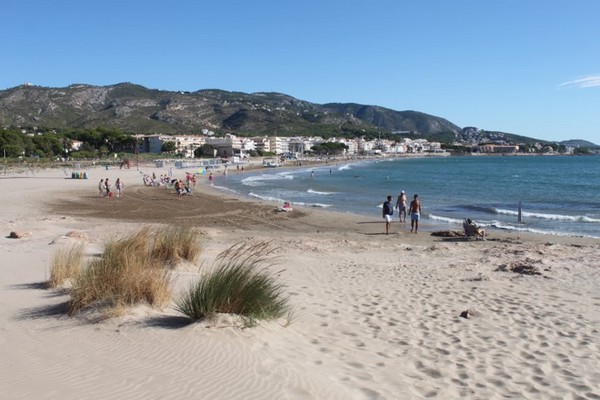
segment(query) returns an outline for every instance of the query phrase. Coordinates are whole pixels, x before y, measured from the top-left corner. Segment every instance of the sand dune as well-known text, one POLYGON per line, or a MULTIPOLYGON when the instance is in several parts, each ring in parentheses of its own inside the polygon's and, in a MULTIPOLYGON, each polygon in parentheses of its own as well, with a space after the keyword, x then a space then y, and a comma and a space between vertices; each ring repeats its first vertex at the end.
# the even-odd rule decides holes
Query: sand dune
POLYGON ((6 399, 189 398, 220 399, 307 399, 532 398, 600 398, 600 273, 598 240, 490 232, 490 240, 484 242, 432 237, 425 230, 413 236, 400 223, 393 223, 391 236, 382 235, 384 228, 378 217, 366 218, 296 208, 292 213, 274 213, 275 204, 251 202, 215 192, 203 182, 194 197, 179 200, 167 189, 142 187, 139 170, 90 170, 90 180, 72 180, 62 171, 37 171, 34 175, 21 173, 0 177, 1 221, 0 326, 0 389, 6 399), (86 233, 86 257, 97 256, 107 238, 131 232, 143 224, 191 223, 202 231, 205 248, 201 263, 176 267, 175 294, 210 266, 216 254, 243 239, 271 240, 279 247, 277 263, 269 269, 284 283, 294 310, 293 322, 278 321, 243 330, 227 315, 216 321, 190 324, 170 306, 160 311, 142 305, 119 317, 94 323, 81 316, 72 318, 65 315, 66 293, 45 289, 50 257, 60 244, 83 239, 65 237, 71 230, 86 233), (103 199, 97 196, 97 181, 107 176, 113 181, 120 176, 127 185, 124 198, 103 199), (6 238, 12 229, 32 233, 24 239, 6 238), (468 320, 459 315, 468 308, 474 312, 468 320))

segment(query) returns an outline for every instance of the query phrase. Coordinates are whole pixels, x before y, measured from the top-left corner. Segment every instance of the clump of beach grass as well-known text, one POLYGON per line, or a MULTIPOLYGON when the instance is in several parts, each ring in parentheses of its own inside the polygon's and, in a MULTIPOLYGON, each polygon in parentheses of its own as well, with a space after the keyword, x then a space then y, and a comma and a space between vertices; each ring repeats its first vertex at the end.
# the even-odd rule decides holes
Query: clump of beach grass
POLYGON ((236 314, 247 319, 247 326, 256 320, 270 320, 279 318, 290 314, 288 299, 284 294, 283 285, 275 280, 266 270, 266 264, 276 250, 269 242, 241 242, 222 252, 216 259, 216 268, 190 287, 176 302, 176 309, 187 316, 193 321, 214 317, 218 313, 236 314))
POLYGON ((182 259, 195 263, 198 259, 201 252, 201 247, 198 238, 198 233, 192 227, 188 226, 171 225, 163 228, 157 229, 154 234, 154 239, 151 253, 154 258, 168 264, 173 264, 182 259))
POLYGON ((95 304, 108 308, 114 316, 115 311, 135 304, 144 303, 157 307, 166 305, 170 299, 170 273, 151 253, 152 233, 149 228, 145 227, 128 238, 110 241, 106 244, 104 252, 100 258, 90 262, 87 268, 74 280, 68 312, 72 315, 91 305, 95 304))
POLYGON ((62 286, 68 282, 72 282, 82 273, 83 267, 83 254, 85 247, 85 243, 76 243, 78 244, 59 248, 53 253, 50 263, 50 278, 48 282, 48 287, 55 288, 62 286))

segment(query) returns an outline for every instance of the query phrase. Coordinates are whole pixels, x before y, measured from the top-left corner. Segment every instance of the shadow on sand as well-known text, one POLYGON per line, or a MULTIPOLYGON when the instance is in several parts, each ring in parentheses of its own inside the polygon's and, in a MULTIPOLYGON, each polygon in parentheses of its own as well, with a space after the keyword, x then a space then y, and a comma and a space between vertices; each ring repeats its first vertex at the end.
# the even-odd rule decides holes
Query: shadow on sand
POLYGON ((24 310, 21 314, 16 316, 17 321, 18 320, 41 319, 50 318, 67 317, 69 301, 59 303, 50 305, 46 305, 32 308, 24 310))
POLYGON ((192 324, 192 321, 188 318, 182 316, 166 315, 156 316, 146 319, 142 322, 144 326, 150 327, 154 327, 166 329, 179 329, 192 324))

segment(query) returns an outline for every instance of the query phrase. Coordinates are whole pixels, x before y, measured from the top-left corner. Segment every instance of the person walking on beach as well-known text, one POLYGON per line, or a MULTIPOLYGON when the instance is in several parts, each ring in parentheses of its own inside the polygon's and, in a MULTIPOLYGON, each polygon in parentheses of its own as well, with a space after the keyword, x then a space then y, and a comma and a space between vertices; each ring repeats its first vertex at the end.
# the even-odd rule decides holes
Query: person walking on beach
POLYGON ((123 191, 124 187, 123 181, 119 178, 118 177, 115 183, 116 193, 117 197, 120 197, 123 191))
POLYGON ((99 196, 102 197, 103 197, 105 188, 104 185, 104 179, 101 179, 99 182, 98 186, 99 192, 99 196))
POLYGON ((407 202, 407 198, 404 190, 402 190, 400 195, 398 197, 395 208, 398 209, 399 213, 399 218, 400 222, 406 222, 407 202))
POLYGON ((382 215, 385 221, 386 236, 387 235, 389 235, 389 231, 392 220, 393 212, 392 200, 392 196, 388 195, 386 200, 383 204, 382 211, 382 215))
POLYGON ((106 196, 109 197, 110 197, 111 193, 111 185, 108 178, 106 178, 104 183, 105 185, 106 196))
POLYGON ((183 185, 183 183, 181 179, 177 179, 175 182, 175 185, 174 185, 178 199, 179 201, 182 198, 184 190, 183 185))
POLYGON ((209 174, 209 179, 210 185, 213 185, 214 179, 213 173, 211 171, 209 174))
POLYGON ((414 231, 415 234, 417 234, 420 217, 421 211, 421 202, 419 199, 418 194, 414 194, 414 198, 411 202, 409 209, 409 210, 411 217, 411 234, 414 231))

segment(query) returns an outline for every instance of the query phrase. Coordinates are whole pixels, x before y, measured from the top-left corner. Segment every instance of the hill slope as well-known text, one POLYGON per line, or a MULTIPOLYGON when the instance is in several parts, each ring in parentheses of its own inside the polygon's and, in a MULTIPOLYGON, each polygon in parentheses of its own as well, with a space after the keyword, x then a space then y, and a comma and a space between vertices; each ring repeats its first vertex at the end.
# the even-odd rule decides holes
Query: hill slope
POLYGON ((119 128, 133 133, 198 133, 205 129, 221 132, 232 132, 240 135, 249 134, 277 134, 281 135, 362 133, 375 134, 379 132, 410 131, 417 135, 429 136, 441 133, 458 135, 462 129, 445 119, 413 111, 396 111, 382 107, 353 104, 331 104, 321 105, 304 101, 280 93, 256 93, 250 94, 217 90, 202 90, 194 92, 179 92, 154 90, 130 83, 123 83, 109 86, 95 86, 79 84, 63 88, 50 88, 28 85, 24 85, 0 91, 0 124, 6 125, 88 128, 102 126, 119 128))
POLYGON ((561 141, 560 144, 570 147, 583 147, 596 148, 600 147, 598 145, 588 141, 584 140, 574 139, 569 140, 561 141))

